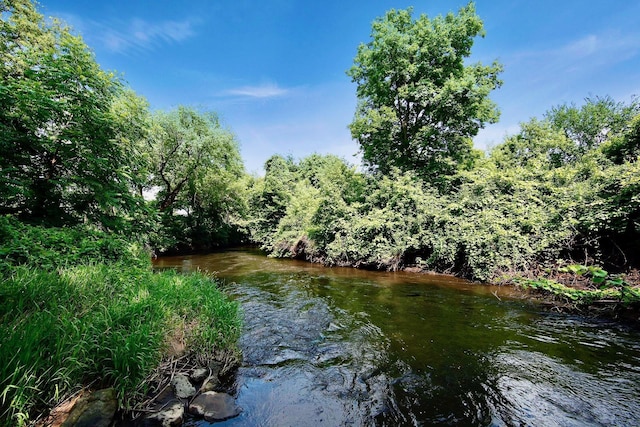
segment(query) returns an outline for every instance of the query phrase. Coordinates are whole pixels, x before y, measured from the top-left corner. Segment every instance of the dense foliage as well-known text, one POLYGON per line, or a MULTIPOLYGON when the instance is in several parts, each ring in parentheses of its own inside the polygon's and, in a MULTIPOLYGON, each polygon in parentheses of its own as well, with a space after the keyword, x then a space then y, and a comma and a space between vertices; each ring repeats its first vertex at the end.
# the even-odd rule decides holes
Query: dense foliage
POLYGON ((619 153, 638 153, 638 104, 634 101, 627 105, 609 104, 610 111, 600 117, 611 117, 622 107, 630 119, 614 128, 608 118, 594 124, 592 132, 606 135, 599 143, 586 146, 571 137, 573 130, 564 128, 555 119, 557 111, 577 111, 577 122, 588 120, 593 102, 600 102, 587 99, 584 107, 562 106, 553 109, 543 121, 534 119, 522 124, 520 132, 508 138, 470 168, 460 168, 445 190, 412 173, 393 169, 387 174, 361 173, 336 157, 315 155, 297 162, 274 155, 267 163, 266 175, 252 186, 249 202, 251 219, 249 223, 253 238, 274 255, 300 257, 329 264, 389 269, 412 265, 444 272, 453 272, 476 280, 497 280, 505 273, 539 273, 544 266, 553 267, 561 258, 590 263, 599 263, 618 271, 637 265, 640 236, 640 166, 636 154, 622 158, 619 153))
POLYGON ((350 128, 370 169, 363 174, 336 157, 316 155, 297 161, 276 156, 267 161, 265 178, 256 179, 249 191, 247 228, 253 239, 275 256, 292 256, 331 264, 391 270, 411 265, 480 280, 499 280, 506 275, 535 275, 556 269, 569 259, 590 265, 598 263, 613 271, 622 271, 640 265, 640 217, 639 204, 640 105, 635 98, 627 104, 605 97, 587 98, 584 105, 556 105, 541 119, 532 119, 487 154, 472 149, 470 140, 485 123, 497 120, 498 111, 487 95, 499 85, 500 65, 466 65, 474 38, 484 32, 472 2, 454 15, 412 18, 411 10, 391 11, 373 23, 372 40, 360 46, 349 74, 358 85, 357 94, 360 102, 350 128))
POLYGON ((113 73, 103 71, 82 39, 57 20, 44 20, 30 0, 0 0, 0 343, 0 426, 31 425, 36 417, 84 387, 115 387, 122 408, 128 408, 148 390, 146 380, 166 355, 172 335, 185 337, 189 357, 211 360, 213 353, 235 352, 240 328, 238 307, 221 293, 214 280, 201 274, 153 273, 150 264, 150 249, 210 247, 231 242, 237 213, 243 209, 241 179, 244 175, 236 141, 212 113, 180 107, 175 111, 150 113, 148 103, 125 86, 113 73), (155 191, 159 197, 146 201, 144 196, 155 191))
POLYGON ((148 266, 148 252, 143 249, 142 245, 118 235, 114 235, 98 230, 91 230, 81 226, 63 229, 50 227, 27 225, 9 216, 1 216, 0 221, 0 272, 9 272, 12 267, 28 265, 33 267, 51 270, 77 264, 92 263, 108 263, 125 262, 133 266, 148 266))
POLYGON ((160 213, 161 226, 156 246, 183 249, 204 249, 236 243, 241 239, 236 224, 244 208, 242 185, 244 174, 244 169, 235 137, 229 130, 223 128, 216 114, 207 111, 201 112, 184 106, 170 112, 156 112, 152 117, 147 143, 149 148, 151 171, 147 188, 157 191, 157 207, 160 213))
POLYGON ((90 221, 109 229, 122 230, 128 226, 143 201, 130 192, 131 181, 130 144, 125 136, 138 131, 131 122, 125 122, 112 108, 125 93, 121 82, 112 74, 101 70, 92 54, 80 37, 72 35, 68 29, 58 22, 46 23, 28 0, 1 1, 0 55, 0 213, 10 213, 33 222, 61 225, 90 221))
POLYGON ((29 0, 0 1, 2 15, 0 33, 0 214, 11 214, 26 222, 52 226, 90 224, 112 232, 145 236, 156 249, 203 249, 240 242, 236 222, 244 207, 240 183, 245 174, 234 135, 224 127, 214 113, 181 106, 174 111, 150 113, 147 102, 124 85, 113 73, 103 71, 82 39, 58 21, 45 21, 29 0), (157 192, 157 199, 145 202, 144 195, 157 192))
POLYGON ((640 102, 620 103, 608 97, 588 98, 584 104, 555 106, 541 119, 532 119, 487 154, 472 149, 471 139, 485 123, 497 120, 498 111, 487 95, 499 85, 500 66, 466 65, 475 36, 482 35, 482 23, 471 4, 445 17, 412 19, 411 10, 390 12, 373 24, 372 42, 361 46, 349 74, 357 84, 360 103, 350 130, 361 146, 368 169, 364 173, 336 156, 316 154, 300 160, 274 155, 266 162, 264 178, 246 176, 234 134, 224 127, 215 113, 181 106, 170 112, 150 111, 146 101, 129 89, 114 74, 103 71, 84 42, 58 21, 45 21, 29 0, 0 0, 0 343, 0 425, 26 424, 38 413, 87 384, 115 386, 123 406, 144 390, 144 380, 166 349, 167 333, 185 332, 195 352, 205 353, 218 346, 232 349, 239 332, 237 307, 223 296, 209 278, 200 275, 154 274, 149 267, 150 250, 202 250, 244 241, 246 236, 274 256, 295 257, 328 264, 392 270, 412 265, 484 281, 519 275, 526 286, 552 291, 569 299, 616 298, 626 302, 640 300, 640 293, 617 274, 640 265, 640 102), (590 289, 572 289, 540 275, 547 271, 562 274, 570 270, 593 278, 590 289))
POLYGON ((425 14, 413 20, 411 10, 392 10, 372 24, 371 42, 360 45, 352 68, 347 72, 357 84, 358 108, 350 127, 353 138, 360 144, 363 156, 368 165, 387 174, 395 167, 405 171, 411 171, 432 182, 442 181, 451 174, 472 155, 472 138, 485 123, 497 121, 499 114, 497 107, 487 96, 501 84, 497 77, 502 67, 497 63, 487 66, 480 63, 469 65, 464 62, 470 55, 475 36, 484 35, 483 23, 476 13, 472 2, 458 12, 430 19, 425 14))

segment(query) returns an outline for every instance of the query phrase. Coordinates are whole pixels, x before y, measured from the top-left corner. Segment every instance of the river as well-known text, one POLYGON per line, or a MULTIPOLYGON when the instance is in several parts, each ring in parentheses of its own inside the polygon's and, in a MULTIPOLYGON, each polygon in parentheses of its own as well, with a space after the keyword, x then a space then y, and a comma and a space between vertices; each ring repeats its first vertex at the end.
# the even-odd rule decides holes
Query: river
MULTIPOLYGON (((240 344, 245 357, 237 378, 237 403, 244 409, 241 415, 215 426, 391 426, 408 425, 527 426, 640 426, 640 331, 614 322, 548 311, 510 288, 478 285, 451 277, 401 272, 389 273, 343 268, 328 268, 300 261, 271 259, 256 251, 240 250, 204 255, 159 258, 155 266, 214 272, 224 281, 225 292, 240 303, 245 320, 240 344)), ((210 425, 202 420, 195 425, 210 425)))

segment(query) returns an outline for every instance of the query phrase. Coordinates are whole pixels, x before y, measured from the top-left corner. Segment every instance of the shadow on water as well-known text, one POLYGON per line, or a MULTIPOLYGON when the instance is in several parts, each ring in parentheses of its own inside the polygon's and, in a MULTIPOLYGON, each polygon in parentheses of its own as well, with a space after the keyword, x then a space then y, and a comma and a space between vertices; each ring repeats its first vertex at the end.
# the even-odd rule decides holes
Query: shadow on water
POLYGON ((329 268, 292 260, 274 260, 252 251, 231 251, 217 254, 159 259, 155 265, 186 270, 198 269, 216 272, 226 283, 226 291, 242 305, 245 327, 240 343, 244 353, 244 362, 238 376, 238 403, 245 411, 238 417, 218 424, 224 426, 454 425, 531 426, 640 425, 640 333, 615 324, 580 317, 543 312, 509 288, 481 286, 447 276, 373 272, 344 268, 329 268))

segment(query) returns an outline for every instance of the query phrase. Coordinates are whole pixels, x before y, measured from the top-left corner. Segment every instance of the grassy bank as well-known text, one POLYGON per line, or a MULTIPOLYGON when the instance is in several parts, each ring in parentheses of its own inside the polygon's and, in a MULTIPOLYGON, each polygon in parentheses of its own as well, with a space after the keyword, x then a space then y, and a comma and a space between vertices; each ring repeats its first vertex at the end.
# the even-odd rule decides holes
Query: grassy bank
POLYGON ((169 349, 171 339, 178 336, 184 339, 188 351, 201 357, 222 350, 237 351, 236 344, 240 329, 238 307, 221 293, 213 279, 201 274, 182 275, 171 271, 154 273, 139 247, 127 241, 100 232, 76 229, 51 229, 28 226, 3 218, 0 227, 2 243, 0 302, 0 425, 22 425, 84 387, 115 387, 121 407, 127 408, 148 390, 146 381, 169 349))
POLYGON ((527 290, 530 290, 546 299, 550 299, 566 307, 575 309, 604 308, 611 312, 614 308, 637 309, 640 305, 640 286, 638 282, 639 270, 633 270, 626 274, 611 274, 598 266, 586 266, 578 264, 570 264, 556 269, 548 269, 544 276, 527 278, 521 277, 506 279, 506 282, 527 290))

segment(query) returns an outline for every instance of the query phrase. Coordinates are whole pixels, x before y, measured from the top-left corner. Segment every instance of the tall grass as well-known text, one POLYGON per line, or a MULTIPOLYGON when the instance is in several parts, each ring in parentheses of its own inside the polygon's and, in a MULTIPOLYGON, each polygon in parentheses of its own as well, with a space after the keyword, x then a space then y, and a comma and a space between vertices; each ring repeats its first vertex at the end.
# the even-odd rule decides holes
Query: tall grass
POLYGON ((238 307, 221 293, 213 279, 198 273, 184 275, 169 271, 158 273, 151 272, 149 263, 141 267, 139 259, 132 262, 93 263, 91 255, 75 266, 63 261, 65 256, 53 251, 42 258, 62 266, 55 268, 44 268, 36 262, 29 262, 30 244, 18 244, 14 241, 0 244, 6 256, 12 246, 27 254, 17 266, 6 260, 1 270, 0 301, 0 426, 27 425, 34 417, 85 386, 102 387, 115 387, 121 406, 126 407, 147 391, 145 381, 159 364, 167 348, 168 338, 175 330, 186 331, 187 349, 197 354, 210 354, 219 349, 235 349, 240 330, 238 307))

